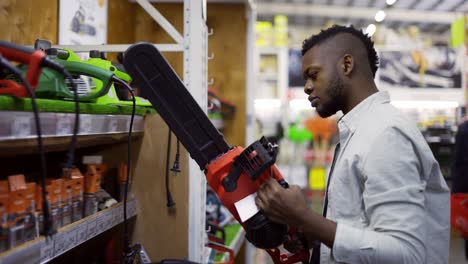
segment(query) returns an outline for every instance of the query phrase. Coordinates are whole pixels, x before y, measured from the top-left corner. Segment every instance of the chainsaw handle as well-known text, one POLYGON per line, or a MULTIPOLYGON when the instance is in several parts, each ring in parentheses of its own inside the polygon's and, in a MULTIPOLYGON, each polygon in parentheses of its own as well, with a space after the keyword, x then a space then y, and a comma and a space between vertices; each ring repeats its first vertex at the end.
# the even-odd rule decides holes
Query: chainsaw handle
MULTIPOLYGON (((42 50, 35 50, 29 47, 24 46, 15 44, 5 41, 0 41, 0 54, 7 59, 11 61, 14 61, 25 64, 28 64, 28 69, 25 77, 26 81, 30 83, 33 89, 37 86, 41 73, 41 65, 46 55, 42 50)), ((23 85, 21 88, 17 88, 11 87, 2 89, 1 94, 10 94, 14 95, 18 97, 28 97, 29 95, 23 85)))
POLYGON ((0 41, 0 52, 7 59, 23 63, 29 63, 29 61, 32 55, 35 51, 34 49, 29 47, 15 44, 5 41, 0 41))
POLYGON ((131 76, 125 72, 121 70, 123 66, 116 67, 118 66, 115 65, 110 61, 100 58, 89 58, 85 63, 99 67, 103 69, 108 70, 114 73, 116 77, 128 83, 132 80, 131 76))
POLYGON ((271 172, 270 177, 271 177, 277 180, 280 185, 285 188, 289 188, 289 184, 287 183, 279 170, 276 165, 273 164, 270 169, 271 172))
MULTIPOLYGON (((93 77, 102 81, 102 89, 95 93, 86 95, 80 96, 80 100, 88 100, 97 98, 107 94, 112 83, 112 79, 114 76, 114 72, 108 71, 96 66, 81 62, 60 60, 57 60, 57 62, 65 67, 70 73, 75 74, 81 74, 93 77)), ((66 91, 70 97, 73 97, 73 93, 66 91)))

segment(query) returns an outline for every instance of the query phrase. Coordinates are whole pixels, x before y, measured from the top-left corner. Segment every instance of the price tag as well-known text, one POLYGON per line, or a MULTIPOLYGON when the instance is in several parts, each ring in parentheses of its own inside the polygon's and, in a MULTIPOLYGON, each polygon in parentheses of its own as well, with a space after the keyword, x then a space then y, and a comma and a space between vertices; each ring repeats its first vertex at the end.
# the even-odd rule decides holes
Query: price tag
POLYGON ((77 244, 80 244, 86 241, 87 239, 87 225, 85 223, 78 225, 77 236, 77 244))
POLYGON ((66 251, 76 246, 77 244, 77 235, 78 231, 77 227, 73 227, 68 230, 67 231, 64 236, 65 237, 64 240, 65 244, 64 249, 66 251))
POLYGON ((42 243, 40 253, 40 262, 43 263, 53 258, 54 256, 54 242, 52 239, 46 238, 44 242, 42 243))
POLYGON ((80 134, 88 134, 92 133, 92 120, 91 116, 87 115, 82 115, 80 118, 80 134))
POLYGON ((60 136, 64 135, 68 135, 72 134, 72 125, 71 118, 70 118, 66 115, 57 115, 57 116, 56 135, 60 136))
POLYGON ((113 215, 112 211, 108 211, 106 214, 106 223, 105 221, 106 225, 106 230, 107 230, 113 227, 112 222, 113 224, 113 215))
POLYGON ((65 233, 57 233, 57 234, 53 236, 54 242, 54 256, 57 256, 63 253, 65 250, 66 243, 65 242, 66 240, 65 233))
POLYGON ((118 128, 118 120, 115 116, 111 116, 109 122, 109 127, 108 131, 111 132, 117 132, 118 128))
POLYGON ((95 219, 88 221, 87 230, 87 237, 90 238, 91 238, 97 235, 97 224, 96 219, 95 219))
POLYGON ((22 137, 29 136, 31 133, 31 127, 33 126, 35 127, 33 123, 32 125, 33 119, 27 116, 22 116, 20 115, 15 117, 12 125, 12 129, 11 132, 13 137, 22 137))
POLYGON ((129 214, 130 216, 134 216, 138 213, 137 212, 136 200, 133 200, 130 204, 130 210, 129 214))
POLYGON ((103 232, 106 231, 106 225, 107 227, 106 220, 107 220, 105 216, 104 215, 100 215, 102 216, 98 217, 97 222, 97 232, 98 234, 103 232))
POLYGON ((118 207, 113 210, 113 224, 114 226, 122 222, 123 216, 123 212, 122 207, 118 207))
MULTIPOLYGON (((126 121, 126 131, 129 131, 130 129, 131 117, 128 117, 126 121)), ((133 123, 132 131, 134 131, 135 123, 135 119, 133 123)))

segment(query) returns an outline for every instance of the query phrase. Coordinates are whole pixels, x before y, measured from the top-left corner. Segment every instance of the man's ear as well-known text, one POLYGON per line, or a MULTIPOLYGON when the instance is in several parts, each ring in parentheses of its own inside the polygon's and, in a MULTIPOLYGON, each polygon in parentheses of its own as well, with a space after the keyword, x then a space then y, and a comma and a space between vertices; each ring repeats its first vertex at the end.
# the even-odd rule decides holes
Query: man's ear
POLYGON ((349 76, 353 70, 354 68, 354 58, 353 56, 349 54, 345 54, 343 57, 342 64, 342 68, 344 75, 349 76))

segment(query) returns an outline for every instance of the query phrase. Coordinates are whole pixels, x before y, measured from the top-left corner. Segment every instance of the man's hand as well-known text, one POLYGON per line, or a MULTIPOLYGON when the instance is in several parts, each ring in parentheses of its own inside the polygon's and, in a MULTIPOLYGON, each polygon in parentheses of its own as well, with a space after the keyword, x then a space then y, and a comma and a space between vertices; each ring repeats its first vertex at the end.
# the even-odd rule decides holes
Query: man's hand
POLYGON ((275 179, 271 178, 259 188, 255 202, 258 208, 273 222, 285 224, 298 228, 303 225, 303 216, 306 211, 310 210, 307 205, 301 189, 297 186, 292 186, 287 189, 283 188, 275 179))

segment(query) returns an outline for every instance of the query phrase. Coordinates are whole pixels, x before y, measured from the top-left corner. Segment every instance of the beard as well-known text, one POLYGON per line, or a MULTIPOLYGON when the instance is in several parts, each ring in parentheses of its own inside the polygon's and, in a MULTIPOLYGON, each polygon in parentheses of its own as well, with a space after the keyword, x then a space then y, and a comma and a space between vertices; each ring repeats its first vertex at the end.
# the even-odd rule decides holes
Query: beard
POLYGON ((325 118, 333 115, 340 110, 344 102, 344 92, 345 88, 342 79, 336 74, 334 78, 330 81, 328 86, 327 93, 328 100, 317 106, 316 110, 320 117, 325 118))

